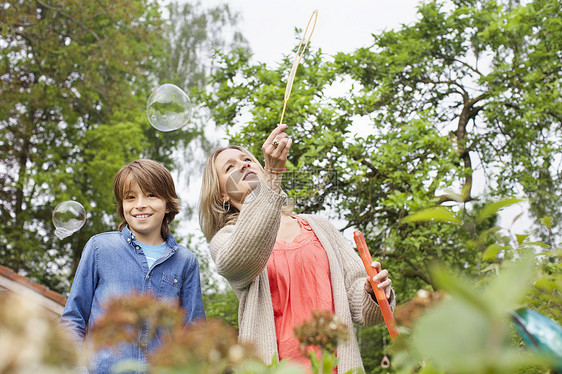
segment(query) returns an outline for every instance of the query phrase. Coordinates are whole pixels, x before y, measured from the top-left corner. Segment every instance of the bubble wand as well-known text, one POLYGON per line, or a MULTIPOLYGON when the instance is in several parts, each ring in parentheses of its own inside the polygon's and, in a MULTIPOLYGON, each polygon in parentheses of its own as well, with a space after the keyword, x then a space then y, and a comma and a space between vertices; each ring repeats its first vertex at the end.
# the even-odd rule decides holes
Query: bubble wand
POLYGON ((302 58, 309 43, 315 28, 316 23, 318 14, 318 10, 314 10, 309 20, 301 41, 297 50, 290 74, 289 75, 285 91, 284 102, 280 120, 279 124, 282 124, 286 107, 290 96, 297 68, 302 58), (311 31, 307 39, 306 37, 310 26, 313 19, 314 21, 311 31), (302 46, 306 38, 306 43, 302 46))
POLYGON ((372 278, 377 274, 376 270, 371 267, 371 263, 373 262, 372 258, 363 235, 360 231, 354 231, 354 239, 358 249, 359 253, 369 277, 369 279, 384 320, 392 339, 400 335, 397 329, 397 326, 389 304, 384 291, 377 287, 377 283, 372 278))

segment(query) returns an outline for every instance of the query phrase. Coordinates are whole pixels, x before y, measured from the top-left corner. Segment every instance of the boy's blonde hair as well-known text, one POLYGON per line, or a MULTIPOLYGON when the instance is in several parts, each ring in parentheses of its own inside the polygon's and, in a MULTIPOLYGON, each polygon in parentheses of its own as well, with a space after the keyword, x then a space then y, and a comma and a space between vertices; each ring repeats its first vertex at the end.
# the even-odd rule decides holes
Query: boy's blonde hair
MULTIPOLYGON (((199 206, 199 224, 208 242, 210 242, 216 233, 226 225, 235 224, 240 212, 233 206, 223 203, 217 169, 215 163, 217 156, 223 151, 230 149, 235 149, 247 155, 252 161, 256 163, 263 173, 266 173, 261 164, 252 153, 243 147, 235 145, 229 145, 229 146, 218 148, 209 156, 205 165, 203 174, 199 206)), ((283 213, 290 214, 292 211, 293 205, 283 207, 283 213)))
POLYGON ((117 214, 121 220, 118 229, 121 231, 127 224, 124 215, 122 202, 129 191, 132 181, 137 182, 139 186, 144 193, 152 193, 166 201, 166 209, 170 211, 165 214, 161 228, 161 237, 166 240, 170 231, 169 226, 171 222, 179 212, 179 199, 176 192, 173 179, 169 171, 161 164, 152 160, 144 159, 139 159, 121 168, 114 177, 114 194, 117 204, 117 214))

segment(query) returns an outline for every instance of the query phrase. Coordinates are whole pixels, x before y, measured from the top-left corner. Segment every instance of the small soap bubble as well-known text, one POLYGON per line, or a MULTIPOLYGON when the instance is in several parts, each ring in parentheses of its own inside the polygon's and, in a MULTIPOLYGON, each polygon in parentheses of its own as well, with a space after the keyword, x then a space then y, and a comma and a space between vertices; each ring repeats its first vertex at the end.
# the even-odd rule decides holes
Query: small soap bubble
POLYGON ((55 227, 55 235, 60 239, 64 239, 80 229, 84 225, 86 218, 86 209, 78 202, 69 200, 62 202, 56 206, 52 214, 52 220, 55 227))
POLYGON ((160 131, 166 132, 176 130, 183 127, 190 122, 193 110, 193 106, 189 98, 186 93, 176 86, 172 84, 163 84, 154 90, 149 97, 147 103, 147 116, 150 123, 153 127, 160 131))

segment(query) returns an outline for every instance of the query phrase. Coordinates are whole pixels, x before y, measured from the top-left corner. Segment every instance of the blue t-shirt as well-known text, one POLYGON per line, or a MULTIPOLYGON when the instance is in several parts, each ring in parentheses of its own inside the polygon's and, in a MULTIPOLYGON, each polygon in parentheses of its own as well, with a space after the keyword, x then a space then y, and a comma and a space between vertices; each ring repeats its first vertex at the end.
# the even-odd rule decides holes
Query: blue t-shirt
POLYGON ((145 255, 149 268, 151 268, 155 261, 163 255, 167 247, 167 246, 166 242, 158 246, 154 246, 138 242, 138 243, 141 247, 145 255))

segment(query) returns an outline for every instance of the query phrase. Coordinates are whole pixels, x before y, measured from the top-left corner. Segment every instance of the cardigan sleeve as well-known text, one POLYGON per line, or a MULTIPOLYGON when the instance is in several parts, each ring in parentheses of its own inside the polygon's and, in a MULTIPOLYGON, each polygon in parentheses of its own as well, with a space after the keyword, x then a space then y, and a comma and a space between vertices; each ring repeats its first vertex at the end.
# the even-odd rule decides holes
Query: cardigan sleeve
POLYGON ((281 215, 281 210, 287 194, 274 192, 262 179, 259 185, 246 197, 238 218, 235 224, 226 226, 217 232, 210 244, 211 255, 216 264, 218 273, 227 279, 234 288, 241 289, 247 287, 265 268, 273 248, 279 227, 281 215))

